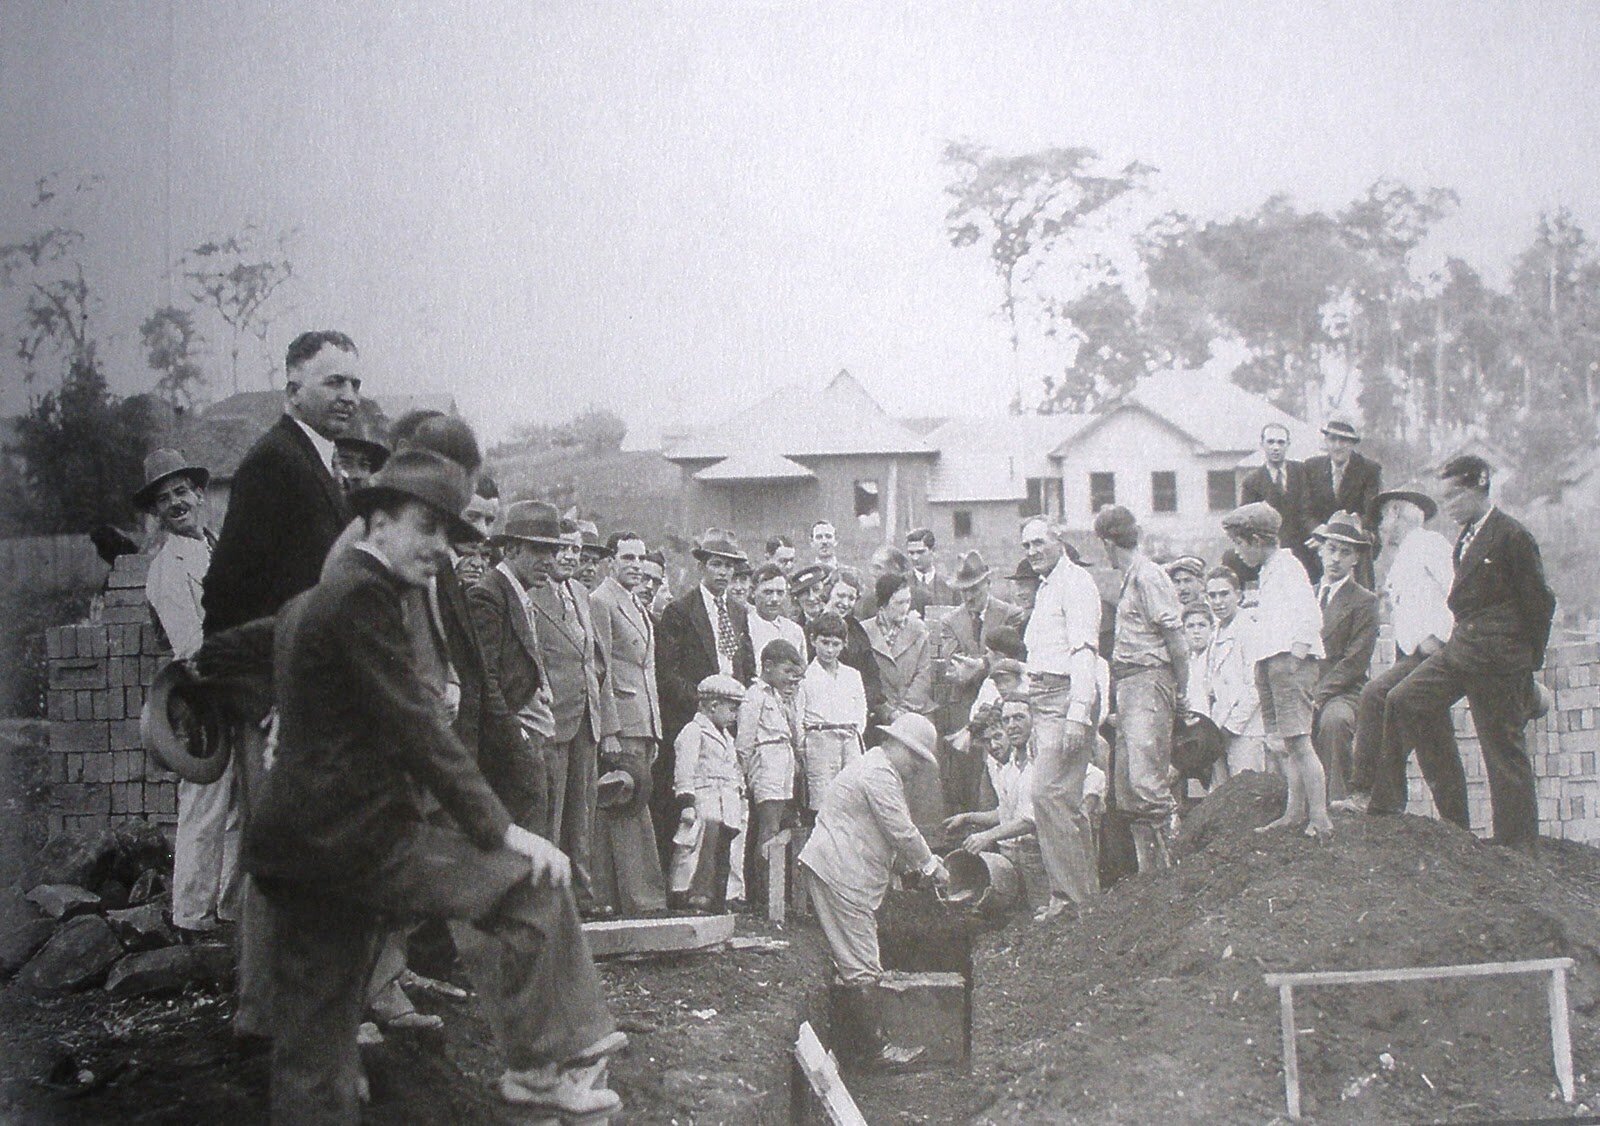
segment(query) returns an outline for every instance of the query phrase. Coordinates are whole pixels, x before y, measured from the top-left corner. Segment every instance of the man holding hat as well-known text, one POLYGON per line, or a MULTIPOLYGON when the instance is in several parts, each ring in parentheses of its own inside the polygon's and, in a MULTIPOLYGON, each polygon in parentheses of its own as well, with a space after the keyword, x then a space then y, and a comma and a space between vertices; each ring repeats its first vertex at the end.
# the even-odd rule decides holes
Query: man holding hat
POLYGON ((463 467, 428 449, 399 452, 350 503, 365 523, 355 549, 335 560, 328 577, 282 610, 275 627, 274 690, 279 717, 277 751, 244 834, 244 861, 270 906, 274 1022, 271 1095, 273 1122, 356 1122, 358 1116, 356 1032, 374 945, 398 917, 450 920, 505 1066, 498 1085, 504 1100, 532 1111, 570 1116, 613 1113, 620 1100, 600 1083, 606 1055, 626 1044, 608 1013, 572 898, 568 860, 549 842, 515 825, 439 709, 432 705, 403 616, 402 593, 425 585, 449 560, 450 538, 471 539, 478 533, 458 517, 472 493, 463 467), (419 797, 429 791, 455 822, 450 829, 426 820, 419 797))
MULTIPOLYGON (((1381 465, 1355 451, 1362 438, 1353 423, 1346 418, 1332 418, 1322 428, 1326 453, 1305 461, 1306 495, 1305 513, 1307 526, 1314 527, 1327 522, 1336 511, 1344 511, 1369 519, 1381 486, 1381 465)), ((1371 562, 1368 558, 1356 572, 1357 580, 1370 589, 1374 582, 1371 570, 1371 562)), ((1304 560, 1313 583, 1320 578, 1320 559, 1304 560)))
POLYGON ((1448 461, 1439 474, 1446 488, 1442 506, 1461 529, 1453 552, 1455 572, 1448 604, 1455 620, 1449 638, 1388 694, 1388 714, 1396 729, 1393 744, 1387 739, 1375 780, 1369 812, 1403 811, 1406 799, 1405 752, 1414 746, 1440 816, 1469 829, 1465 779, 1459 753, 1436 737, 1441 725, 1449 725, 1449 708, 1465 695, 1479 740, 1489 784, 1495 842, 1531 851, 1537 846, 1538 815, 1532 766, 1526 747, 1525 728, 1537 701, 1533 672, 1542 667, 1555 607, 1535 539, 1522 525, 1490 502, 1491 467, 1478 455, 1462 455, 1448 461))
MULTIPOLYGON (((1453 620, 1447 601, 1455 573, 1450 541, 1423 525, 1437 513, 1437 504, 1429 495, 1414 489, 1389 490, 1378 496, 1380 542, 1390 555, 1383 592, 1396 650, 1392 666, 1367 682, 1360 695, 1348 797, 1336 805, 1341 811, 1366 812, 1369 803, 1378 761, 1389 752, 1405 758, 1409 750, 1384 751, 1384 739, 1397 736, 1386 719, 1389 693, 1428 657, 1440 650, 1451 635, 1453 620)), ((1449 748, 1449 755, 1456 755, 1453 727, 1447 718, 1426 736, 1429 741, 1449 748)))
POLYGON ((942 616, 935 629, 935 666, 938 673, 937 695, 942 703, 936 718, 942 734, 948 735, 966 726, 981 685, 990 672, 986 657, 985 637, 990 631, 1004 627, 1020 629, 1025 618, 1020 607, 991 595, 992 574, 981 554, 975 550, 964 554, 950 583, 961 604, 942 616))
POLYGON ((745 609, 726 600, 735 565, 747 557, 730 531, 712 527, 698 539, 692 552, 699 565, 700 583, 663 610, 658 631, 657 675, 663 727, 663 752, 656 760, 652 806, 658 845, 669 849, 679 816, 674 797, 674 753, 670 750, 679 732, 697 712, 698 686, 705 677, 718 673, 748 684, 756 674, 745 609))
POLYGON ((908 712, 879 730, 883 741, 852 762, 835 779, 819 811, 814 828, 798 859, 807 870, 813 905, 826 938, 838 977, 848 991, 841 1007, 853 1027, 839 1031, 854 1034, 865 1048, 866 1066, 894 1068, 912 1063, 923 1050, 886 1045, 878 1028, 875 989, 884 973, 880 958, 875 912, 884 900, 895 871, 913 871, 946 885, 950 876, 914 824, 906 801, 906 787, 921 762, 923 770, 935 767, 937 732, 931 720, 908 712))
MULTIPOLYGON (((202 592, 215 541, 205 526, 205 489, 210 476, 204 468, 192 465, 175 449, 156 449, 145 460, 145 484, 132 496, 135 506, 157 518, 164 537, 147 571, 146 598, 176 659, 189 659, 199 650, 203 637, 202 592)), ((238 808, 233 791, 233 769, 231 761, 217 781, 203 785, 181 779, 178 785, 178 817, 174 846, 173 925, 184 931, 207 931, 236 918, 238 808)))
POLYGON ((1361 692, 1365 687, 1378 633, 1378 597, 1355 579, 1352 572, 1370 550, 1372 542, 1355 513, 1338 512, 1314 531, 1324 572, 1318 589, 1324 657, 1313 693, 1313 743, 1324 768, 1330 799, 1344 799, 1352 770, 1351 753, 1361 692))

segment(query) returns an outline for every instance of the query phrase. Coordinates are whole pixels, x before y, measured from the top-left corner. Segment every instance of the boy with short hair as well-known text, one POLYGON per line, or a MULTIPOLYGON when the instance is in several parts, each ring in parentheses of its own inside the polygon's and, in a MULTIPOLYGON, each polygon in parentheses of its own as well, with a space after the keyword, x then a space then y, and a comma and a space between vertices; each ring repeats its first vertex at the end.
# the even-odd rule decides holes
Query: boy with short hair
POLYGON ((1312 694, 1318 678, 1318 661, 1324 656, 1320 607, 1304 566, 1277 541, 1283 517, 1264 501, 1235 508, 1222 523, 1243 563, 1260 569, 1256 614, 1249 633, 1246 660, 1252 662, 1270 749, 1281 759, 1288 784, 1288 798, 1283 816, 1256 831, 1263 831, 1306 823, 1305 835, 1317 837, 1333 833, 1326 802, 1326 776, 1312 744, 1312 694))
POLYGON ((799 760, 802 710, 797 699, 806 666, 797 649, 780 638, 767 643, 760 655, 760 676, 745 693, 739 710, 736 746, 741 772, 746 782, 753 811, 753 850, 757 860, 753 892, 757 901, 765 896, 763 849, 780 830, 794 799, 796 767, 799 760))
POLYGON ((745 821, 745 787, 733 734, 745 688, 732 678, 714 674, 703 679, 697 687, 698 711, 675 739, 675 793, 681 809, 680 822, 687 827, 698 826, 698 837, 693 845, 677 844, 673 868, 691 868, 686 903, 692 911, 720 913, 725 907, 733 838, 743 830, 745 821))
POLYGON ((805 807, 811 814, 820 809, 825 793, 838 773, 861 753, 867 718, 867 702, 860 673, 839 660, 849 636, 844 618, 834 612, 823 612, 812 625, 811 639, 814 656, 802 680, 803 713, 802 770, 806 785, 805 807))

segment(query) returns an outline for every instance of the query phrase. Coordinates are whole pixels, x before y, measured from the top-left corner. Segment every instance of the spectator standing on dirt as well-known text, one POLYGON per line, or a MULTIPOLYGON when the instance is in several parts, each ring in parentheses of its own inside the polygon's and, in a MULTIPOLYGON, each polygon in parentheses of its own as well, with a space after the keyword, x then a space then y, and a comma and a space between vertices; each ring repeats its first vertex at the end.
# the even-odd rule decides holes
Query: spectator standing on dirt
POLYGON ((1033 517, 1022 525, 1022 546, 1032 570, 1042 577, 1024 639, 1028 655, 1029 701, 1038 755, 1032 797, 1041 851, 1050 886, 1050 902, 1035 915, 1040 922, 1055 918, 1071 907, 1087 904, 1098 889, 1089 854, 1088 827, 1082 813, 1083 786, 1094 744, 1093 722, 1098 692, 1095 649, 1100 629, 1101 599, 1092 577, 1067 556, 1060 532, 1046 517, 1033 517))
POLYGON ((792 574, 798 563, 798 554, 792 540, 786 535, 778 534, 768 538, 765 543, 766 562, 777 565, 781 573, 786 577, 792 574))
MULTIPOLYGON (((1428 738, 1450 719, 1449 708, 1465 695, 1478 734, 1489 785, 1495 842, 1532 852, 1537 846, 1538 815, 1532 766, 1526 747, 1525 727, 1538 701, 1534 674, 1543 664, 1556 602, 1546 580, 1538 547, 1530 532, 1490 501, 1491 466, 1478 455, 1462 455, 1448 461, 1439 474, 1444 484, 1443 508, 1461 528, 1454 550, 1455 578, 1447 601, 1455 620, 1449 639, 1390 692, 1388 706, 1398 727, 1395 748, 1415 747, 1441 817, 1469 829, 1465 779, 1459 752, 1449 753, 1442 740, 1428 738)), ((1397 812, 1405 809, 1405 758, 1385 755, 1376 776, 1369 812, 1397 812)))
MULTIPOLYGON (((178 450, 156 449, 145 460, 145 482, 133 496, 134 506, 157 517, 163 537, 148 570, 145 597, 176 659, 190 659, 203 641, 202 593, 215 539, 205 525, 205 489, 210 477, 206 468, 190 465, 178 450)), ((234 789, 234 767, 231 761, 216 781, 205 785, 179 780, 171 917, 181 931, 204 932, 237 918, 238 805, 234 789)))
MULTIPOLYGON (((1260 436, 1263 464, 1249 472, 1240 483, 1240 502, 1244 505, 1263 501, 1278 511, 1282 519, 1280 538, 1306 567, 1309 575, 1315 563, 1315 553, 1304 542, 1307 533, 1318 521, 1307 522, 1307 489, 1305 464, 1287 457, 1292 438, 1287 427, 1279 423, 1268 423, 1261 428, 1260 436)), ((1254 584, 1257 576, 1248 568, 1243 568, 1248 574, 1241 574, 1241 590, 1246 583, 1254 584)), ((1238 568, 1237 555, 1223 561, 1238 568)))
POLYGON ((1175 589, 1181 607, 1185 609, 1195 605, 1204 606, 1204 576, 1207 568, 1204 559, 1194 555, 1183 555, 1165 564, 1164 568, 1175 589))
MULTIPOLYGON (((1306 491, 1305 513, 1308 527, 1314 527, 1328 521, 1334 513, 1340 511, 1353 513, 1362 518, 1369 518, 1381 488, 1381 465, 1355 451, 1362 437, 1349 419, 1333 418, 1321 428, 1326 452, 1305 461, 1306 491)), ((1359 563, 1355 573, 1358 581, 1370 590, 1374 584, 1370 558, 1359 563)), ((1320 579, 1321 567, 1320 556, 1305 562, 1313 583, 1320 579)))
POLYGON ((1265 769, 1264 729, 1252 662, 1247 658, 1248 644, 1246 633, 1253 613, 1240 610, 1241 580, 1233 567, 1219 566, 1211 569, 1206 578, 1206 597, 1216 619, 1205 657, 1208 714, 1226 738, 1225 753, 1219 758, 1213 773, 1214 786, 1245 770, 1261 771, 1265 769))
POLYGON ((1312 696, 1323 651, 1320 607, 1303 565, 1277 541, 1282 519, 1270 505, 1258 502, 1234 509, 1223 521, 1223 527, 1246 566, 1259 569, 1258 600, 1247 636, 1247 660, 1252 661, 1269 749, 1280 757, 1289 789, 1284 815, 1256 831, 1264 831, 1306 823, 1306 835, 1316 837, 1333 832, 1326 804, 1326 779, 1312 743, 1312 696))
POLYGON ((926 1049, 885 1044, 879 1025, 875 989, 883 976, 875 913, 884 900, 895 871, 916 872, 944 886, 949 875, 912 821, 905 790, 918 760, 934 766, 937 733, 931 720, 909 712, 880 730, 882 744, 866 752, 836 778, 798 861, 806 868, 813 906, 829 946, 836 973, 846 988, 841 1013, 849 1027, 838 1031, 863 1045, 866 1067, 891 1070, 912 1064, 926 1049))
POLYGON ((745 782, 739 764, 735 740, 736 719, 746 689, 731 677, 715 675, 705 678, 698 687, 699 707, 695 718, 680 731, 675 746, 675 789, 677 804, 681 807, 680 826, 688 829, 692 843, 675 844, 673 871, 685 875, 682 889, 688 909, 698 912, 718 912, 724 909, 733 861, 732 842, 742 834, 746 818, 745 782))
POLYGON ((463 588, 472 586, 484 578, 497 561, 492 545, 502 511, 502 504, 497 483, 487 473, 479 473, 472 499, 462 514, 463 518, 484 536, 484 540, 456 545, 455 574, 463 588))
POLYGON ((761 676, 748 688, 739 710, 736 745, 741 769, 752 804, 752 840, 758 898, 765 895, 763 851, 790 816, 794 806, 797 769, 801 753, 803 704, 798 698, 806 664, 798 651, 783 640, 771 641, 761 654, 761 676))
POLYGON ((1112 783, 1118 809, 1130 818, 1140 873, 1170 866, 1169 837, 1176 804, 1169 781, 1174 721, 1188 708, 1189 654, 1176 590, 1164 570, 1139 549, 1141 530, 1130 509, 1114 505, 1100 509, 1093 529, 1103 545, 1110 565, 1123 573, 1111 665, 1117 720, 1117 742, 1112 783))
POLYGON ((1354 513, 1337 513, 1314 531, 1324 571, 1317 595, 1322 614, 1322 637, 1325 654, 1313 694, 1313 741, 1328 780, 1329 797, 1336 800, 1345 798, 1360 694, 1365 687, 1378 633, 1377 596, 1356 580, 1353 574, 1371 548, 1371 539, 1354 513))
POLYGON ((1182 612, 1182 623, 1189 654, 1189 676, 1185 693, 1186 697, 1197 710, 1209 700, 1209 687, 1207 683, 1206 658, 1214 631, 1214 615, 1203 602, 1186 606, 1182 612))
MULTIPOLYGON (((1349 812, 1367 812, 1378 763, 1391 754, 1403 762, 1412 749, 1386 743, 1399 738, 1398 727, 1388 720, 1389 693, 1427 658, 1440 650, 1451 635, 1454 621, 1447 600, 1455 576, 1451 542, 1444 536, 1424 526, 1438 511, 1437 503, 1424 492, 1403 489, 1386 492, 1379 495, 1379 538, 1390 556, 1383 591, 1395 646, 1393 666, 1369 680, 1360 694, 1348 797, 1336 806, 1349 812)), ((1445 758, 1456 755, 1453 726, 1447 721, 1424 733, 1423 738, 1449 750, 1445 758)))

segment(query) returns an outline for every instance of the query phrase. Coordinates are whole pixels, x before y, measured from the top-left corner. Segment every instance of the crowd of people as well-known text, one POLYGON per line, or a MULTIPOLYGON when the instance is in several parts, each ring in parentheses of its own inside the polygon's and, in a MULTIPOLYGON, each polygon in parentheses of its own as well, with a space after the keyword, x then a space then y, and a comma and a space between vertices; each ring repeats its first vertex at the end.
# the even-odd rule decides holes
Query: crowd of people
POLYGON ((427 1024, 405 990, 442 987, 406 969, 407 941, 418 924, 446 924, 502 1052, 501 1095, 515 1105, 567 1116, 615 1112, 605 1061, 627 1042, 608 1013, 580 920, 764 903, 764 848, 787 827, 870 1063, 898 1067, 915 1055, 877 1036, 872 987, 882 975, 874 915, 897 874, 945 886, 950 876, 929 842, 1003 854, 1020 867, 1041 923, 1086 909, 1101 888, 1099 842, 1104 810, 1116 809, 1141 871, 1164 866, 1188 785, 1173 750, 1203 727, 1211 742, 1201 781, 1212 786, 1241 771, 1277 769, 1289 783, 1283 826, 1331 834, 1329 807, 1388 813, 1404 808, 1406 758, 1415 749, 1442 816, 1466 826, 1465 783, 1447 709, 1466 695, 1484 747, 1498 840, 1527 848, 1538 831, 1524 735, 1554 606, 1530 535, 1489 501, 1490 467, 1476 456, 1453 459, 1440 476, 1457 543, 1425 527, 1440 505, 1422 490, 1384 491, 1349 422, 1328 423, 1328 457, 1291 462, 1281 427, 1262 432, 1265 465, 1243 481, 1245 503, 1220 523, 1233 547, 1214 565, 1192 554, 1156 563, 1132 511, 1109 505, 1094 516, 1094 541, 1122 584, 1110 603, 1054 519, 1024 520, 1015 570, 997 575, 977 550, 941 570, 934 533, 918 528, 856 569, 839 558, 835 526, 819 518, 804 549, 774 534, 757 560, 725 529, 696 538, 691 589, 670 591, 665 556, 635 530, 603 530, 536 499, 503 504, 468 425, 436 411, 407 414, 380 437, 360 426, 360 354, 343 333, 309 332, 288 348, 286 413, 240 463, 219 535, 203 519, 207 472, 169 449, 152 453, 137 500, 166 532, 151 564, 148 599, 176 655, 228 688, 230 768, 219 782, 181 785, 173 921, 187 931, 236 926, 240 961, 236 1033, 271 1042, 275 1122, 355 1121, 363 1088, 356 1043, 368 1016, 390 1029, 427 1024), (1372 562, 1379 545, 1390 554, 1382 593, 1399 653, 1391 669, 1368 679, 1380 615, 1372 562))

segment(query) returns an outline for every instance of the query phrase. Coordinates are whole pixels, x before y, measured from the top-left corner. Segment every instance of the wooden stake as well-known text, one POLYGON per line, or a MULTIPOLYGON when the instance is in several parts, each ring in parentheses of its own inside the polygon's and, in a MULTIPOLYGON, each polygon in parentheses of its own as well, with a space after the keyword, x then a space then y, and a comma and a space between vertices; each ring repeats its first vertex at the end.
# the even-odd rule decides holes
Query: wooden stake
POLYGON ((1288 1116, 1295 1121, 1301 1118, 1297 1039, 1292 984, 1280 984, 1280 1017, 1283 1048, 1288 1116))
POLYGON ((824 1049, 808 1021, 800 1026, 794 1051, 796 1059, 811 1089, 821 1104, 832 1126, 866 1126, 866 1122, 845 1085, 839 1072, 837 1062, 831 1053, 824 1049))
POLYGON ((1549 1004, 1554 1065, 1564 1103, 1572 1103, 1575 1097, 1568 1008, 1566 968, 1552 969, 1547 989, 1549 1004))
POLYGON ((779 832, 765 845, 768 877, 767 884, 767 906, 769 919, 780 924, 785 921, 788 848, 792 833, 786 829, 779 832))

